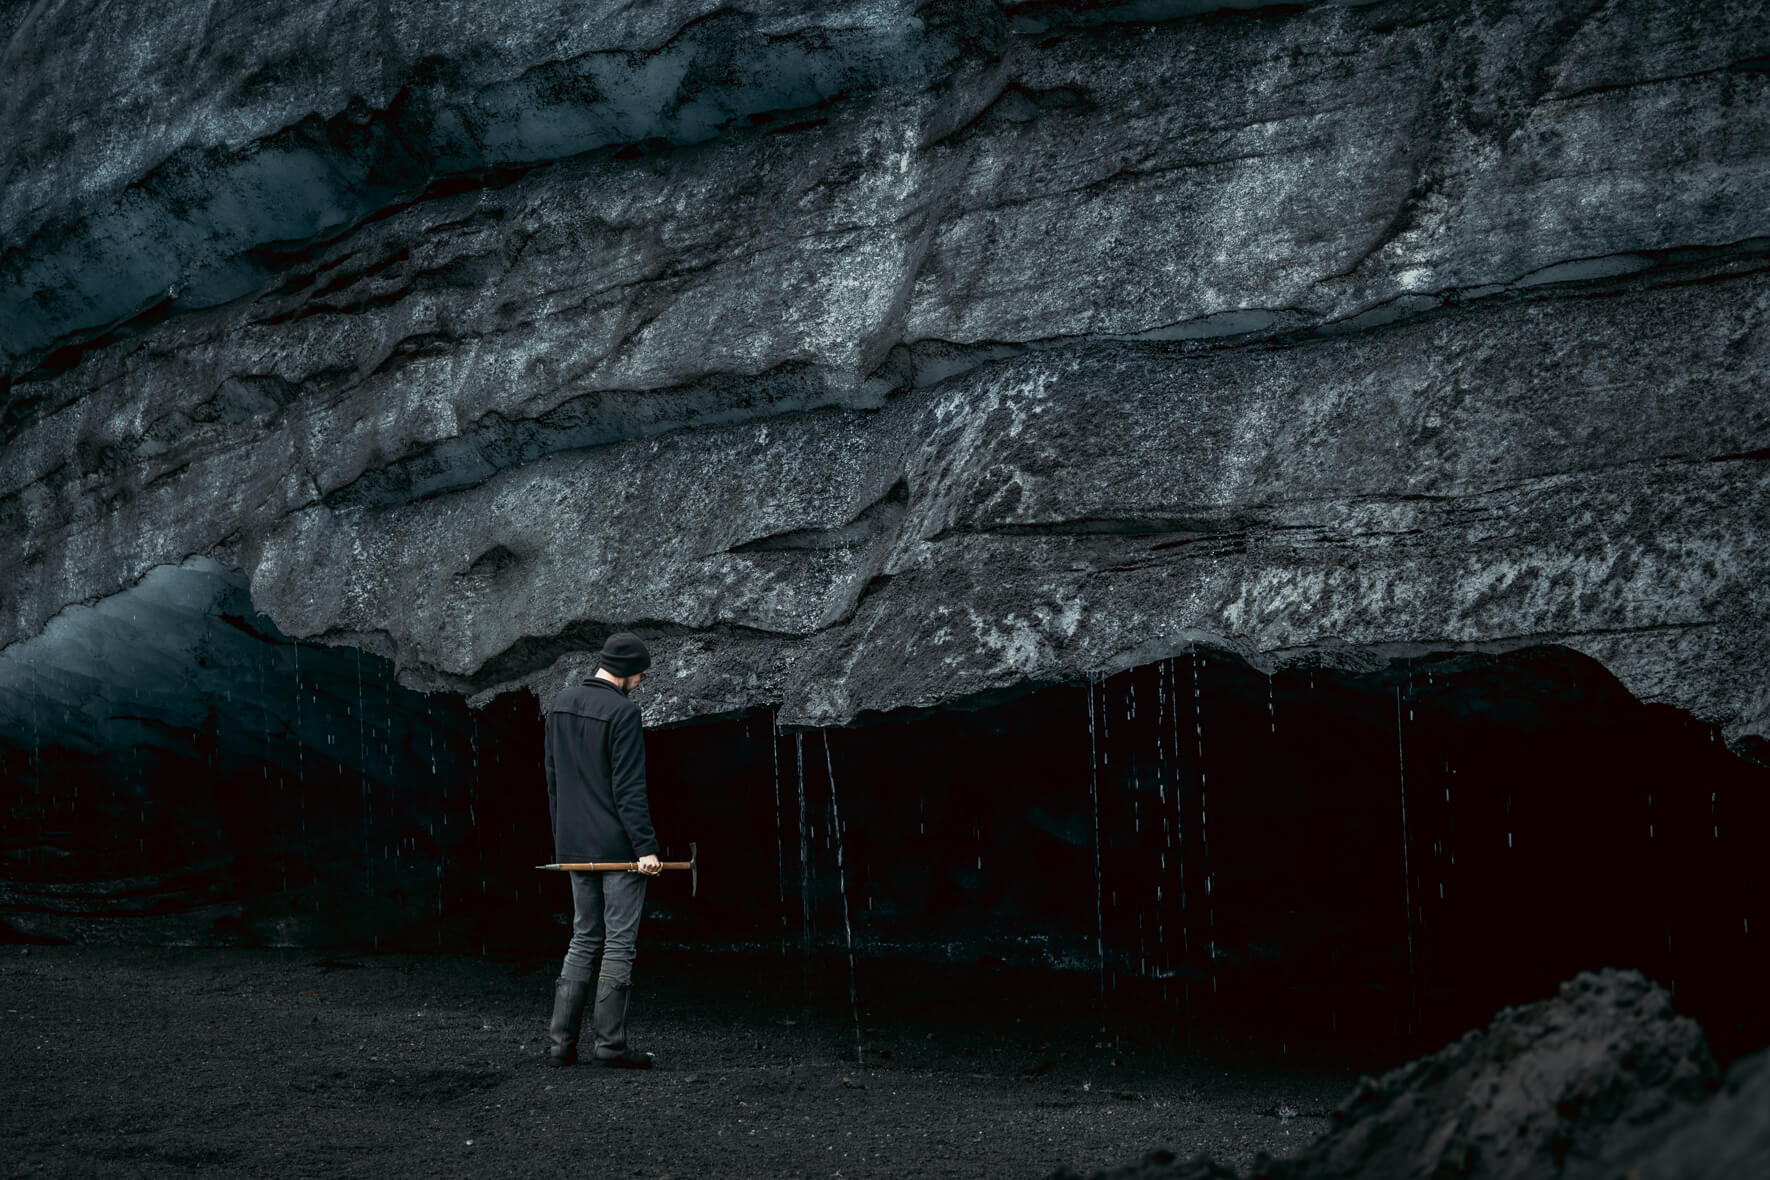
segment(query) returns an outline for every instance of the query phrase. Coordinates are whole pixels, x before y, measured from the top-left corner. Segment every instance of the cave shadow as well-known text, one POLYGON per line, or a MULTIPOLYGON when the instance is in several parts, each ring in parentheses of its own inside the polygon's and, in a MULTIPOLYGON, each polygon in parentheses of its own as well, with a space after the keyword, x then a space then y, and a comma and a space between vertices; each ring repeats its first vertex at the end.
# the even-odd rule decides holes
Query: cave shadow
MULTIPOLYGON (((855 1017, 940 1003, 985 1021, 1007 993, 1109 1041, 1171 1044, 1216 1028, 1291 1052, 1362 1044, 1418 1052, 1484 1023, 1498 1007, 1542 997, 1580 969, 1639 967, 1701 1022, 1723 1060, 1770 1039, 1754 973, 1766 881, 1753 844, 1770 816, 1770 770, 1727 751, 1714 727, 1636 700, 1595 661, 1558 647, 1495 655, 1440 653, 1355 671, 1297 665, 1268 674, 1225 652, 1201 648, 1109 676, 918 716, 783 733, 768 712, 647 732, 653 812, 668 858, 700 846, 700 893, 670 876, 651 887, 642 944, 672 954, 746 956, 808 1001, 855 1017)), ((292 642, 252 610, 242 577, 188 569, 83 622, 13 687, 0 759, 8 821, 0 847, 0 936, 11 939, 473 953, 540 970, 562 951, 569 927, 569 886, 533 866, 550 858, 537 701, 517 692, 470 710, 461 697, 402 688, 389 661, 361 650, 292 642)))
MULTIPOLYGON (((691 903, 672 893, 652 905, 649 934, 670 944, 805 956, 972 966, 986 972, 1056 971, 1113 1034, 1167 1037, 1199 1024, 1233 1026, 1277 1045, 1382 1044, 1422 1051, 1484 1023, 1501 1006, 1538 999, 1580 970, 1634 966, 1669 988, 1725 1059, 1770 1039, 1748 962, 1765 883, 1752 843, 1768 817, 1770 772, 1728 752, 1715 728, 1635 699, 1597 663, 1563 648, 1541 647, 1499 656, 1450 654, 1399 661, 1362 674, 1303 666, 1267 675, 1226 653, 1201 650, 1081 685, 1058 686, 978 709, 827 731, 777 733, 768 714, 649 735, 659 831, 700 834, 704 894, 691 903)), ((993 984, 969 986, 987 1006, 993 984)))

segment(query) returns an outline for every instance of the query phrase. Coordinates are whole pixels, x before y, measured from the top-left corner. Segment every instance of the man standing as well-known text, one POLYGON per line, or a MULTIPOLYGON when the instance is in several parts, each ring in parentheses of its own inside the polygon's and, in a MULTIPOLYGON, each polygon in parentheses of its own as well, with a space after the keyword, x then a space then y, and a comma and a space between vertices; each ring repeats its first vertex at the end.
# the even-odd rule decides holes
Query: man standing
POLYGON ((635 634, 620 632, 606 639, 594 678, 560 692, 546 720, 546 777, 557 861, 565 863, 607 860, 638 862, 639 872, 571 872, 574 907, 573 933, 555 989, 548 1057, 554 1067, 575 1064, 581 1021, 594 982, 595 1002, 591 1019, 594 1063, 617 1068, 650 1068, 652 1055, 628 1048, 625 1028, 632 967, 647 878, 660 871, 659 849, 649 813, 641 716, 628 694, 639 686, 651 662, 648 650, 635 634))

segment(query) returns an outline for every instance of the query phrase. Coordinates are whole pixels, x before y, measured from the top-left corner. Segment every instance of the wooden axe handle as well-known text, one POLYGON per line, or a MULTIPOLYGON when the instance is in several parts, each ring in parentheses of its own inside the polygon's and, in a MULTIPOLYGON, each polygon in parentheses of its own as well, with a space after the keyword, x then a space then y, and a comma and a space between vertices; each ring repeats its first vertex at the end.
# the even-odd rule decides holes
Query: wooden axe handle
MULTIPOLYGON (((616 871, 639 871, 638 862, 611 862, 586 862, 537 865, 536 869, 564 871, 593 871, 597 872, 616 871)), ((660 862, 661 869, 689 870, 695 866, 691 861, 660 862)))

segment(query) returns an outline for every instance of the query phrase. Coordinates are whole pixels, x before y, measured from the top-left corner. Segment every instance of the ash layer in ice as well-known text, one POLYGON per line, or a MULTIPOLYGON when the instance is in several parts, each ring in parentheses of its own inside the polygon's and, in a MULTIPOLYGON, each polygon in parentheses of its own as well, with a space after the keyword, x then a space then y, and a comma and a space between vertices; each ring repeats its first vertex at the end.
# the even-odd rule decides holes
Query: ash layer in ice
POLYGON ((1762 0, 1683 6, 1652 0, 1423 0, 1220 8, 1199 2, 555 5, 541 2, 235 4, 222 11, 79 1, 5 8, 0 96, 0 398, 0 646, 36 636, 64 606, 102 599, 195 555, 248 574, 253 602, 286 635, 390 656, 407 686, 487 696, 523 685, 549 695, 611 627, 639 629, 656 651, 654 721, 775 708, 784 725, 819 726, 1131 668, 1211 642, 1265 666, 1558 643, 1599 659, 1640 699, 1679 706, 1739 741, 1770 733, 1770 465, 1770 250, 1770 15, 1762 0))
MULTIPOLYGON (((1376 1078, 1364 1078, 1333 1114, 1333 1127, 1309 1147, 1287 1159, 1257 1159, 1248 1180, 1383 1180, 1420 1177, 1466 1177, 1470 1180, 1670 1180, 1674 1178, 1763 1176, 1770 1171, 1770 1071, 1763 1051, 1736 1061, 1723 1077, 1696 1022, 1675 1012, 1670 995, 1635 972, 1608 970, 1577 975, 1549 999, 1501 1011, 1491 1023, 1437 1052, 1376 1078)), ((1157 1150, 1138 1165, 1094 1174, 1093 1180, 1235 1180, 1236 1173, 1202 1156, 1183 1163, 1157 1150)))

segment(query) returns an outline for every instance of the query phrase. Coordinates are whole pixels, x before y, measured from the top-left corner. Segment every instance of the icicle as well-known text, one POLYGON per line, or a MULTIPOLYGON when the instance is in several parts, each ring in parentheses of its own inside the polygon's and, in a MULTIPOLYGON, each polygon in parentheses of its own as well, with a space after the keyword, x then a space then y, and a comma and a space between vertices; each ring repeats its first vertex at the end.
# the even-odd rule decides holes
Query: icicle
POLYGON ((1167 771, 1166 766, 1166 748, 1163 737, 1168 708, 1167 676, 1167 661, 1156 667, 1158 698, 1158 712, 1155 727, 1157 762, 1158 801, 1165 805, 1166 801, 1167 771))
POLYGON ((470 711, 470 749, 472 753, 471 764, 471 776, 469 780, 470 801, 469 806, 470 825, 477 832, 477 820, 476 809, 479 772, 477 732, 477 713, 470 711))

